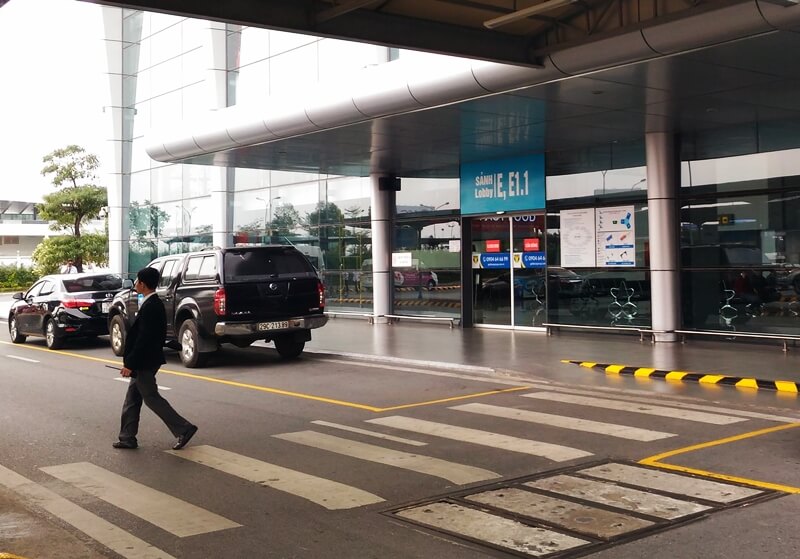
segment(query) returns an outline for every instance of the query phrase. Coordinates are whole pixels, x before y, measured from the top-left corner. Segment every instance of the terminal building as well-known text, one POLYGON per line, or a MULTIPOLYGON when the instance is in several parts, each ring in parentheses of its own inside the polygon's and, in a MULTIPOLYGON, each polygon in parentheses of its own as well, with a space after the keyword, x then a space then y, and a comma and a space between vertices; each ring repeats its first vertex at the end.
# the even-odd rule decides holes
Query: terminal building
POLYGON ((619 2, 515 2, 408 2, 412 14, 387 14, 395 27, 387 27, 372 2, 332 3, 316 15, 317 26, 270 1, 260 12, 251 1, 217 9, 214 2, 185 3, 187 13, 175 13, 177 2, 102 2, 114 109, 115 174, 109 186, 111 266, 133 271, 159 255, 216 246, 280 243, 295 244, 317 267, 326 284, 329 313, 362 314, 379 323, 397 317, 456 321, 463 327, 541 330, 555 327, 647 332, 657 341, 676 341, 682 334, 793 336, 800 332, 800 68, 791 54, 800 51, 800 7, 790 0, 703 3, 654 2, 650 7, 619 2))

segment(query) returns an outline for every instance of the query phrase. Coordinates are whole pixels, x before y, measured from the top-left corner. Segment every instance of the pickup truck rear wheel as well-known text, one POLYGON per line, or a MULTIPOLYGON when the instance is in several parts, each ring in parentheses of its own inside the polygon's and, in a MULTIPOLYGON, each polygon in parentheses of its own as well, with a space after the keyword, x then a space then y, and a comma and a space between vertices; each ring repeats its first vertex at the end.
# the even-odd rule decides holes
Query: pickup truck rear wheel
POLYGON ((200 340, 199 331, 195 320, 189 319, 182 323, 179 330, 179 341, 181 345, 180 356, 183 365, 189 368, 201 367, 204 363, 206 359, 206 355, 200 352, 200 340))
POLYGON ((111 319, 110 330, 110 342, 113 354, 117 356, 123 356, 124 354, 126 339, 126 330, 124 318, 120 315, 116 315, 111 319))
POLYGON ((298 357, 303 351, 305 343, 304 341, 299 341, 292 335, 283 335, 274 339, 276 349, 282 358, 287 359, 293 359, 298 357))

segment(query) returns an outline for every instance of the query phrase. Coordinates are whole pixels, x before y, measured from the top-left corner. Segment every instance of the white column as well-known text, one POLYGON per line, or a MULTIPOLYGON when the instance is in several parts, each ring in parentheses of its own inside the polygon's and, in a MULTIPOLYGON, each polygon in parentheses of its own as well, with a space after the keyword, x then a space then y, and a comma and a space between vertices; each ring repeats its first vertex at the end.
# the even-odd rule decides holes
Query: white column
POLYGON ((370 175, 371 185, 371 208, 372 252, 373 296, 373 314, 375 321, 385 323, 389 320, 381 317, 392 313, 393 278, 391 270, 392 218, 393 220, 395 192, 391 190, 381 190, 379 186, 379 178, 386 175, 374 173, 370 175))
POLYGON ((109 139, 103 153, 99 154, 101 162, 107 169, 114 169, 103 174, 102 183, 107 188, 108 204, 108 269, 122 274, 128 271, 128 265, 130 230, 129 225, 131 138, 126 138, 124 126, 126 110, 123 106, 123 61, 122 12, 121 8, 103 7, 102 11, 104 27, 104 44, 106 52, 106 71, 109 89, 107 101, 103 108, 105 137, 109 139))
POLYGON ((233 220, 233 213, 232 208, 233 196, 229 189, 233 182, 230 178, 234 171, 232 168, 216 167, 220 175, 219 180, 220 186, 212 188, 211 195, 211 200, 213 209, 212 224, 212 231, 213 245, 224 248, 233 246, 233 236, 232 232, 233 220))
POLYGON ((674 134, 667 132, 652 132, 646 134, 646 141, 648 212, 649 218, 652 328, 657 332, 654 336, 656 342, 675 342, 678 338, 674 331, 680 328, 680 295, 678 251, 679 227, 676 199, 679 181, 679 164, 674 134))

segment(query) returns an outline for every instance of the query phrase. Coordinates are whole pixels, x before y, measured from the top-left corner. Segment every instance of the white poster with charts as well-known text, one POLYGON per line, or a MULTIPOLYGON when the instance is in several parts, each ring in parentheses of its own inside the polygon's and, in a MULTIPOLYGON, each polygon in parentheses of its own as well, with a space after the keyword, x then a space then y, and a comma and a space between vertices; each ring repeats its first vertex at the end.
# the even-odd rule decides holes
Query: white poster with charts
POLYGON ((560 240, 561 266, 569 268, 576 267, 595 267, 596 248, 595 235, 595 214, 592 208, 565 210, 560 211, 560 240))
POLYGON ((595 208, 596 216, 596 258, 598 267, 634 267, 636 264, 634 206, 595 208))

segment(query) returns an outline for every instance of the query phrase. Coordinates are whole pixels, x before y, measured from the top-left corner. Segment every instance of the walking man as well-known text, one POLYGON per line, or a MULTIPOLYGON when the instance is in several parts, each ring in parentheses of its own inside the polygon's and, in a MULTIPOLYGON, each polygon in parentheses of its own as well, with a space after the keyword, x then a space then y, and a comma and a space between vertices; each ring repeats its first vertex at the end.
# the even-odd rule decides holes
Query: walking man
POLYGON ((172 448, 178 450, 184 447, 196 433, 197 427, 178 414, 167 401, 159 394, 155 376, 161 365, 165 363, 163 348, 166 336, 166 313, 163 303, 154 291, 159 282, 160 274, 156 269, 147 267, 138 272, 135 287, 137 293, 144 296, 135 319, 127 335, 121 372, 122 377, 130 378, 130 382, 122 410, 119 440, 112 445, 116 449, 134 449, 138 447, 137 436, 142 403, 146 404, 162 420, 177 439, 172 448))

